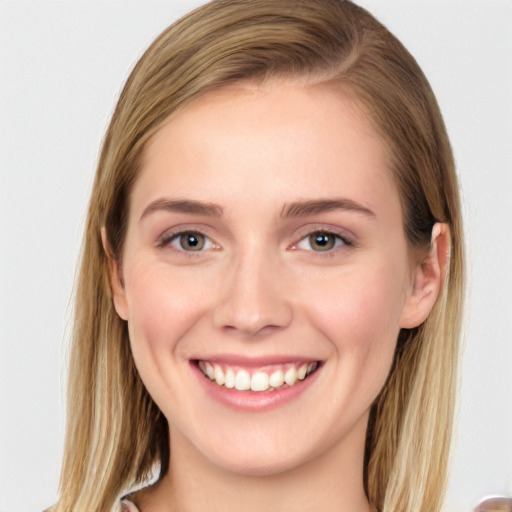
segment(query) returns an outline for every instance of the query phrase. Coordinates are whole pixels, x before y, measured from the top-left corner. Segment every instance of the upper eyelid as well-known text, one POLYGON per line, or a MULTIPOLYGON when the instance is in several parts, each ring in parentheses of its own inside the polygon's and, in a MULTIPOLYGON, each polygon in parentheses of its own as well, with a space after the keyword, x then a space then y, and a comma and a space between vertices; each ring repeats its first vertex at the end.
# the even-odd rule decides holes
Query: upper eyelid
POLYGON ((356 236, 348 230, 344 228, 336 226, 321 224, 312 224, 314 225, 305 226, 297 230, 295 236, 294 235, 295 240, 294 245, 301 241, 305 238, 315 233, 323 233, 330 234, 336 236, 345 241, 352 244, 356 241, 356 236))
POLYGON ((184 233, 197 233, 202 235, 214 241, 214 238, 211 234, 211 229, 206 226, 202 225, 198 225, 194 224, 186 225, 180 224, 182 225, 173 226, 168 228, 164 230, 157 236, 157 240, 168 239, 184 233))

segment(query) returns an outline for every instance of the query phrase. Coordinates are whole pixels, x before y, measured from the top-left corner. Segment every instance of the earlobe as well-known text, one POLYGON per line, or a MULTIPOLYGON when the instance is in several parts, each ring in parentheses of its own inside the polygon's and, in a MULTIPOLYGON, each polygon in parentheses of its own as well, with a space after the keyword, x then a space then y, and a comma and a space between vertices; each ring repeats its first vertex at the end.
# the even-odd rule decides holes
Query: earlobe
POLYGON ((451 238, 449 226, 445 223, 436 223, 433 227, 432 231, 430 249, 428 255, 418 264, 414 270, 412 282, 402 313, 400 323, 400 328, 413 328, 418 326, 425 321, 433 307, 441 291, 442 287, 449 263, 451 242, 451 238))
POLYGON ((126 296, 122 278, 120 266, 117 260, 113 255, 104 225, 101 229, 101 235, 103 248, 108 259, 109 269, 109 280, 115 309, 120 318, 124 320, 128 320, 128 310, 126 296))

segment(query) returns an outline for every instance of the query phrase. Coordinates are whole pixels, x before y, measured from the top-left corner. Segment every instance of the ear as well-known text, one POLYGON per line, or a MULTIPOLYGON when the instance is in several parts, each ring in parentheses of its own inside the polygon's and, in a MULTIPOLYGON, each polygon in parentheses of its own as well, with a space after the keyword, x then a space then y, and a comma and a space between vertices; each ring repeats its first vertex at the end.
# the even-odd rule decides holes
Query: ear
POLYGON ((109 243, 104 225, 101 229, 101 236, 103 248, 108 259, 109 269, 109 278, 111 290, 112 293, 114 306, 118 315, 124 320, 128 320, 128 309, 126 295, 121 272, 121 267, 118 261, 114 256, 109 243))
POLYGON ((432 231, 430 249, 428 255, 414 268, 412 281, 400 320, 400 328, 415 328, 425 321, 433 307, 441 291, 449 263, 450 255, 451 238, 449 226, 444 223, 436 223, 433 227, 432 231))

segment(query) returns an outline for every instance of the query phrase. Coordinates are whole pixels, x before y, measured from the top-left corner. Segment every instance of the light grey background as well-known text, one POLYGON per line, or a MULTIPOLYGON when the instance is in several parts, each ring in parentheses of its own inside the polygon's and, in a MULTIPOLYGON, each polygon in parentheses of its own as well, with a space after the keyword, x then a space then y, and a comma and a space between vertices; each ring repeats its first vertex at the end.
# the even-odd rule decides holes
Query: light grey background
MULTIPOLYGON (((22 1, 0 1, 0 510, 4 512, 30 512, 50 505, 56 498, 64 428, 64 361, 74 271, 89 192, 100 143, 120 88, 139 55, 162 29, 201 1, 134 2, 22 1)), ((470 293, 459 419, 451 480, 445 508, 447 512, 469 512, 483 494, 512 493, 512 228, 512 56, 512 0, 363 0, 359 1, 387 25, 415 55, 430 80, 441 105, 455 152, 463 193, 471 272, 470 293)))

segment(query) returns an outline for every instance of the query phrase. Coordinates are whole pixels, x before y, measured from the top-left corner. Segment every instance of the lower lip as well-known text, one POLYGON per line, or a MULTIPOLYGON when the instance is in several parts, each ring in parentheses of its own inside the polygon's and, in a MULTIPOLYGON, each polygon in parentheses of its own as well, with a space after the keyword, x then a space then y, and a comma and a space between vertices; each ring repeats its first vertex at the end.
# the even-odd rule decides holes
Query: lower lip
POLYGON ((246 391, 239 391, 235 389, 229 389, 224 386, 219 386, 204 375, 198 367, 196 363, 191 362, 191 367, 197 379, 209 397, 222 404, 238 411, 255 412, 262 412, 271 410, 293 401, 307 391, 316 380, 321 370, 321 366, 303 380, 298 382, 294 386, 285 387, 271 391, 262 392, 246 391))

